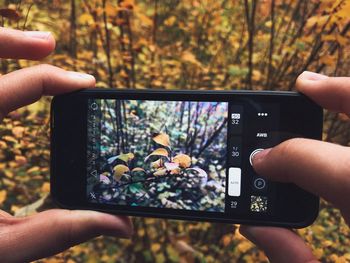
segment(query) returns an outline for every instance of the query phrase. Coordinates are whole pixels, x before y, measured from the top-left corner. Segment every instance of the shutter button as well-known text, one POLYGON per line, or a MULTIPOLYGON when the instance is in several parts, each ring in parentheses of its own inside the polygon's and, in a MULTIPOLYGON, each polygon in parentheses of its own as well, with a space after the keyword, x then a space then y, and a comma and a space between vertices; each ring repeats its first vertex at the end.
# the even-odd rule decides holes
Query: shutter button
POLYGON ((250 154, 249 160, 251 165, 252 165, 252 160, 254 156, 255 155, 260 152, 264 150, 265 149, 260 148, 255 150, 250 154))

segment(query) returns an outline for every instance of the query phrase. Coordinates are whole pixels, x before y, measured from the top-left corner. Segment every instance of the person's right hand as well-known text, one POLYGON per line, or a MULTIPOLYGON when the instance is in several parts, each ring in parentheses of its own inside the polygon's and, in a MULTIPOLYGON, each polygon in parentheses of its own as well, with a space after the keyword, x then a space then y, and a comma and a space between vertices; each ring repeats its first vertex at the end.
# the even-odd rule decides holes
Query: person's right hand
MULTIPOLYGON (((253 161, 253 166, 257 173, 272 181, 293 183, 304 189, 317 195, 334 204, 335 207, 339 208, 346 222, 350 224, 350 148, 330 143, 307 139, 298 138, 286 141, 273 148, 265 150, 255 155, 253 161)), ((264 250, 272 262, 311 262, 315 260, 310 250, 300 238, 292 232, 286 229, 270 227, 261 227, 241 226, 240 232, 264 250)), ((305 72, 299 76, 296 85, 297 89, 325 108, 333 111, 340 112, 350 115, 350 77, 329 77, 309 72, 305 72)))

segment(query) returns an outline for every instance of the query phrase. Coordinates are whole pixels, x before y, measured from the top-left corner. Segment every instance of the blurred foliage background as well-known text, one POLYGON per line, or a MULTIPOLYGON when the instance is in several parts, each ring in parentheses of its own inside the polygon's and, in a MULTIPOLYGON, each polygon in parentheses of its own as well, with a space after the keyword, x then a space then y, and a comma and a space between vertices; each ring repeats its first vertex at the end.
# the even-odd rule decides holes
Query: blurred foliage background
MULTIPOLYGON (((56 52, 43 61, 70 70, 84 71, 96 75, 98 86, 117 88, 205 89, 212 90, 252 89, 257 90, 293 90, 296 77, 305 69, 335 76, 350 75, 349 51, 350 27, 350 0, 190 0, 186 1, 174 0, 92 0, 8 1, 0 0, 0 22, 2 26, 19 29, 52 31, 57 41, 56 52)), ((72 248, 58 255, 37 262, 267 262, 265 255, 238 233, 237 226, 232 225, 134 218, 135 234, 131 240, 102 237, 72 248)), ((19 216, 30 214, 46 207, 49 185, 49 98, 44 98, 39 102, 11 113, 0 125, 0 208, 19 216)), ((309 244, 318 258, 323 262, 350 262, 350 232, 337 210, 322 200, 319 218, 314 225, 297 231, 309 244)), ((348 118, 342 114, 325 112, 324 140, 349 146, 350 132, 348 118)), ((1 60, 0 65, 1 74, 39 63, 38 62, 19 60, 1 60)))

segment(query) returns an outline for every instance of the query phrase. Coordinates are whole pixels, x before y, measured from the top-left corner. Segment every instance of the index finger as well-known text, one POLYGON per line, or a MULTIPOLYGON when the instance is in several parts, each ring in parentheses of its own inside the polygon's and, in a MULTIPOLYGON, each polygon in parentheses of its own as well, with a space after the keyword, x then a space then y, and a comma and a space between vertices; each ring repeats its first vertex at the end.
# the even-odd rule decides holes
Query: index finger
POLYGON ((35 60, 44 58, 48 55, 54 50, 55 46, 55 40, 50 32, 32 31, 24 31, 16 30, 0 27, 0 58, 27 59, 35 60))
POLYGON ((324 75, 306 71, 305 70, 298 78, 296 82, 296 87, 299 91, 303 93, 320 105, 325 108, 333 111, 347 113, 345 114, 350 114, 350 77, 328 77, 324 75))
POLYGON ((0 120, 9 112, 23 106, 34 102, 39 99, 43 95, 55 95, 80 89, 95 87, 95 78, 91 75, 75 72, 68 71, 49 65, 39 65, 36 66, 15 71, 0 77, 0 120))

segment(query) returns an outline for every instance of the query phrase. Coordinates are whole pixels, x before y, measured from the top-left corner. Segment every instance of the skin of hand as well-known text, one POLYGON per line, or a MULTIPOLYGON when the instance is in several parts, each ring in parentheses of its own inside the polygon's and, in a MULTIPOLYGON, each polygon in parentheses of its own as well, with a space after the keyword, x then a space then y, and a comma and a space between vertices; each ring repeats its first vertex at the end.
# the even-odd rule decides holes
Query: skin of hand
MULTIPOLYGON (((124 216, 118 216, 91 211, 72 211, 60 209, 53 209, 32 216, 21 218, 16 218, 4 211, 0 210, 0 248, 1 262, 26 262, 56 254, 70 247, 100 235, 106 235, 127 238, 131 236, 133 231, 132 224, 129 218, 124 216)), ((76 90, 95 86, 95 80, 93 76, 81 73, 68 71, 49 65, 40 65, 23 69, 4 75, 0 76, 0 121, 11 111, 36 101, 43 95, 55 95, 76 90)), ((52 35, 48 32, 31 31, 25 32, 0 27, 0 58, 28 59, 35 60, 43 58, 51 53, 55 47, 55 41, 52 35)))
MULTIPOLYGON (((334 204, 341 212, 348 225, 350 221, 350 207, 349 203, 350 197, 350 148, 330 143, 307 139, 296 138, 284 142, 272 148, 263 151, 256 155, 253 161, 253 167, 257 173, 272 181, 286 182, 293 183, 304 189, 317 195, 334 204)), ((317 262, 310 249, 295 233, 287 229, 271 227, 241 226, 240 232, 264 251, 271 262, 317 262)), ((304 72, 297 78, 296 88, 321 106, 332 111, 345 113, 350 116, 350 77, 330 77, 310 72, 304 72)))

